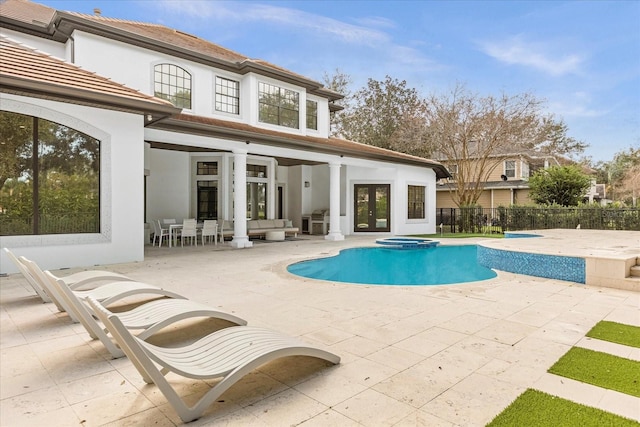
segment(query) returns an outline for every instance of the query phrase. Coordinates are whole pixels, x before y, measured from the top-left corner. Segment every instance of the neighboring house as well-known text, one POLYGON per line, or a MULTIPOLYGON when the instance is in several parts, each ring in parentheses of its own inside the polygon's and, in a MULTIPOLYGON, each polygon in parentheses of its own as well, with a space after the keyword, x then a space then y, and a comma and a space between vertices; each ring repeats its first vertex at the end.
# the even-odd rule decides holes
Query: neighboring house
MULTIPOLYGON (((329 136, 329 117, 341 96, 317 82, 261 60, 251 59, 202 39, 164 26, 61 11, 24 0, 7 0, 0 3, 0 139, 0 152, 7 167, 1 169, 0 244, 35 260, 47 269, 136 261, 144 259, 145 223, 162 218, 188 218, 234 220, 233 248, 251 247, 245 219, 289 218, 299 229, 314 211, 328 209, 329 226, 325 238, 336 241, 355 233, 421 234, 435 232, 436 182, 450 175, 441 163, 329 136), (31 210, 17 219, 11 208, 13 190, 30 185, 31 210), (81 213, 64 207, 83 205, 81 213)), ((0 273, 16 271, 2 253, 0 273)))
MULTIPOLYGON (((494 167, 487 180, 481 184, 483 190, 476 204, 484 208, 495 208, 501 206, 509 206, 515 204, 526 204, 532 202, 529 196, 529 188, 528 179, 536 170, 559 164, 555 157, 539 157, 524 153, 497 155, 487 160, 488 168, 494 167)), ((456 180, 459 166, 464 166, 474 168, 480 160, 472 159, 469 163, 447 159, 442 161, 452 175, 451 179, 440 181, 437 187, 436 208, 454 208, 458 207, 454 199, 457 186, 456 180)))

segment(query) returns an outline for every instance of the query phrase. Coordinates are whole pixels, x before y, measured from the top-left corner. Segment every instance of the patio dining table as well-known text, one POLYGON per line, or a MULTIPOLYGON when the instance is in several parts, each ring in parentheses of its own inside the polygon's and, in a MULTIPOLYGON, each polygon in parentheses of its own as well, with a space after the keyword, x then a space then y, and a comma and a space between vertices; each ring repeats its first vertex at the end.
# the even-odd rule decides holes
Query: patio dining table
MULTIPOLYGON (((169 247, 172 247, 174 243, 177 247, 177 231, 182 229, 184 224, 180 223, 176 223, 174 224, 170 224, 168 225, 169 229, 169 247)), ((203 226, 203 222, 197 222, 196 227, 198 229, 202 229, 203 226)))

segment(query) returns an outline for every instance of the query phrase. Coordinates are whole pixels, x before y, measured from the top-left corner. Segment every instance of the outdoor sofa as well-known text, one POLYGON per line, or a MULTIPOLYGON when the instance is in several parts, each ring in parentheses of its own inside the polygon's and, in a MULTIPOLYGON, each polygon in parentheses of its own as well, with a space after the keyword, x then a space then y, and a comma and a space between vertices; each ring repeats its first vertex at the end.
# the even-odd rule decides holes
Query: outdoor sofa
MULTIPOLYGON (((266 233, 270 231, 284 231, 285 234, 293 234, 296 238, 300 228, 293 226, 291 220, 283 219, 271 219, 267 220, 247 220, 247 236, 254 236, 265 237, 266 233)), ((226 237, 230 238, 234 235, 233 221, 224 220, 220 229, 220 238, 222 241, 226 237)))

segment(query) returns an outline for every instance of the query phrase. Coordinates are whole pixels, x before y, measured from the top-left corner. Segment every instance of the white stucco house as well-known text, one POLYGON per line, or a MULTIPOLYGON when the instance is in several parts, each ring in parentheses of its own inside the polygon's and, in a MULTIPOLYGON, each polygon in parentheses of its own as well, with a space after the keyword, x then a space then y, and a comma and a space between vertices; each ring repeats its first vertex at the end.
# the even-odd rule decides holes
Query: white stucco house
MULTIPOLYGON (((144 259, 145 223, 161 218, 234 220, 234 239, 225 243, 237 248, 251 247, 245 220, 285 218, 304 231, 308 231, 308 215, 319 210, 327 210, 328 226, 320 230, 328 241, 358 233, 405 235, 435 232, 436 180, 450 176, 442 163, 329 136, 329 120, 341 96, 317 82, 261 60, 255 60, 179 30, 157 25, 61 11, 25 0, 6 0, 0 4, 0 153, 5 166, 0 172, 0 245, 37 261, 42 267, 50 269, 136 261, 144 259), (92 187, 81 191, 89 213, 64 211, 68 227, 56 229, 51 222, 64 197, 70 197, 72 178, 80 174, 92 187), (17 186, 29 186, 28 212, 16 215, 17 186)), ((0 273, 16 271, 3 252, 0 259, 0 273)))

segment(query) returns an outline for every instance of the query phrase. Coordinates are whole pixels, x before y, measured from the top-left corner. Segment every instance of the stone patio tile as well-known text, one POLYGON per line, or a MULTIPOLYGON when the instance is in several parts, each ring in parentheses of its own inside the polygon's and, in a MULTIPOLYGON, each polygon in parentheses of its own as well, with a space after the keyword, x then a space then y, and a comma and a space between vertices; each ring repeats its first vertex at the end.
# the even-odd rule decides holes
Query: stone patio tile
POLYGON ((472 374, 424 405, 421 410, 447 420, 456 425, 484 425, 490 421, 516 398, 525 389, 514 388, 511 384, 479 374, 472 374))
POLYGON ((367 387, 337 373, 332 372, 325 375, 319 375, 295 386, 294 388, 299 391, 328 407, 332 407, 358 394, 367 389, 367 387))
POLYGON ((497 319, 494 317, 486 316, 473 313, 464 313, 448 321, 439 324, 438 326, 445 329, 458 332, 469 335, 474 333, 494 323, 497 319))
POLYGON ((303 336, 304 339, 308 338, 313 341, 321 343, 328 346, 341 342, 354 336, 352 333, 346 332, 341 330, 334 327, 324 327, 326 328, 319 329, 309 333, 303 336))
POLYGON ((454 425, 450 422, 438 417, 419 409, 409 415, 393 426, 398 427, 454 427, 454 425))
POLYGON ((300 424, 299 427, 353 427, 360 426, 363 425, 331 409, 329 409, 300 424))
POLYGON ((371 389, 367 389, 361 393, 335 406, 334 410, 359 423, 369 426, 391 426, 397 423, 414 411, 413 407, 371 389))
POLYGON ((399 371, 406 369, 416 364, 425 359, 425 356, 412 351, 408 351, 394 346, 390 346, 382 349, 381 350, 367 356, 367 359, 383 364, 399 371))
POLYGON ((354 336, 342 341, 332 346, 332 351, 336 352, 347 351, 353 354, 363 357, 376 352, 387 346, 387 344, 360 336, 354 336))
POLYGON ((465 375, 453 369, 444 369, 438 362, 430 360, 426 360, 391 377, 373 386, 373 389, 396 400, 412 406, 415 409, 419 408, 437 396, 462 379, 465 375))
POLYGON ((259 401, 252 405, 244 408, 264 424, 273 426, 296 425, 301 423, 327 410, 328 407, 294 389, 287 389, 287 390, 259 401))
POLYGON ((447 344, 426 338, 425 333, 421 333, 394 344, 394 347, 398 348, 422 355, 422 356, 427 357, 431 356, 449 347, 449 344, 447 344))
POLYGON ((476 336, 508 345, 513 345, 535 332, 538 328, 518 322, 507 320, 499 320, 486 327, 476 332, 476 336))
POLYGON ((576 343, 576 346, 592 350, 606 353, 628 359, 640 361, 640 349, 638 348, 592 338, 585 337, 576 343))
POLYGON ((70 425, 79 425, 81 419, 72 409, 60 393, 56 387, 48 387, 0 400, 0 425, 5 426, 20 426, 53 425, 61 426, 70 425))
POLYGON ((156 408, 153 408, 104 424, 103 427, 132 427, 143 426, 166 427, 174 427, 176 424, 166 416, 163 412, 156 408))

